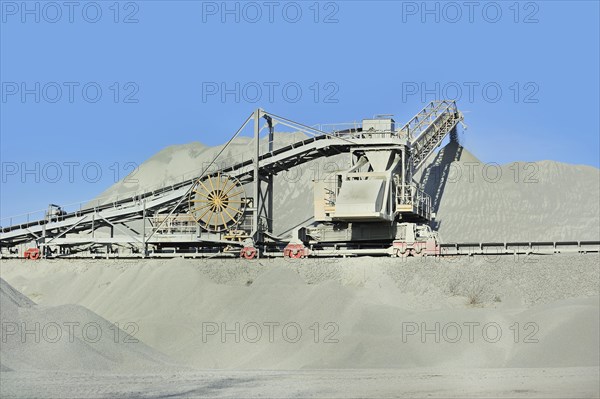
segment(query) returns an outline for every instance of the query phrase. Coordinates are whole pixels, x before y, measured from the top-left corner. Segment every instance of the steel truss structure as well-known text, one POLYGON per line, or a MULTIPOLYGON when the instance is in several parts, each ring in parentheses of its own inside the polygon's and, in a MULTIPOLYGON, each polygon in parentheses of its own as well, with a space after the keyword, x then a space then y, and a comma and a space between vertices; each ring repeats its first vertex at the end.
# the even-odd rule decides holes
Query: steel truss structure
POLYGON ((50 258, 65 257, 190 257, 241 256, 248 259, 263 256, 284 256, 288 257, 374 255, 406 256, 483 254, 493 249, 492 253, 533 253, 537 252, 552 253, 568 251, 598 252, 599 242, 442 244, 428 225, 432 218, 431 200, 413 178, 447 136, 456 137, 456 128, 464 120, 454 101, 432 101, 400 129, 395 129, 395 121, 387 116, 363 120, 361 125, 320 129, 304 125, 260 109, 254 111, 206 168, 196 175, 171 186, 151 190, 107 203, 83 206, 77 210, 68 212, 52 204, 41 218, 28 217, 0 229, 0 257, 50 258), (350 169, 337 172, 334 180, 315 182, 315 220, 294 230, 290 237, 276 237, 273 232, 273 176, 313 160, 348 153, 351 163, 350 169), (245 128, 253 126, 252 156, 248 159, 239 159, 227 165, 219 165, 219 157, 245 128), (309 138, 278 148, 274 147, 275 128, 278 124, 302 133, 309 138), (265 130, 264 144, 261 149, 261 133, 265 130))

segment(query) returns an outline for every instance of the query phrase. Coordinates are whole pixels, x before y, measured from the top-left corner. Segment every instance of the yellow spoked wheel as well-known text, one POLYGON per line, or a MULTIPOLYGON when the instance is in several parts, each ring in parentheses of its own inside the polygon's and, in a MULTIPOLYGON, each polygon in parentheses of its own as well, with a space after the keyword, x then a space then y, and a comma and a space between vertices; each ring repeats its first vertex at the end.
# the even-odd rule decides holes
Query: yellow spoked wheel
POLYGON ((190 194, 189 205, 190 212, 195 220, 207 231, 216 232, 221 232, 229 230, 239 223, 243 216, 246 205, 245 191, 239 181, 231 176, 218 174, 217 176, 208 176, 202 179, 197 180, 190 194))

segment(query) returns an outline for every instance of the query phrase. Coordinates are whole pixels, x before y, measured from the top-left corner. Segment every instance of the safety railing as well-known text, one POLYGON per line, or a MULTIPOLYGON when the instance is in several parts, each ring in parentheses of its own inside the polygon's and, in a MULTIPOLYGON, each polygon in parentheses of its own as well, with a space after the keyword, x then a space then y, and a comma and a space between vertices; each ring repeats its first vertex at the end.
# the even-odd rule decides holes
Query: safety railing
POLYGON ((152 217, 153 225, 146 225, 146 231, 152 231, 155 227, 160 225, 160 227, 157 231, 157 234, 188 234, 195 235, 198 230, 198 225, 197 223, 190 214, 175 214, 170 216, 160 215, 152 217))
POLYGON ((430 221, 431 215, 431 203, 432 205, 431 197, 415 184, 400 184, 396 186, 396 203, 397 209, 406 209, 407 206, 411 208, 411 212, 430 221))
POLYGON ((432 101, 426 106, 399 130, 400 133, 406 135, 411 140, 415 139, 422 133, 441 115, 445 113, 455 113, 459 111, 454 100, 440 100, 438 101, 432 101))
POLYGON ((398 132, 392 129, 384 130, 364 131, 363 128, 362 122, 358 122, 350 122, 330 124, 321 124, 313 125, 314 128, 326 133, 328 138, 333 138, 337 137, 349 139, 372 138, 389 138, 398 136, 398 132))

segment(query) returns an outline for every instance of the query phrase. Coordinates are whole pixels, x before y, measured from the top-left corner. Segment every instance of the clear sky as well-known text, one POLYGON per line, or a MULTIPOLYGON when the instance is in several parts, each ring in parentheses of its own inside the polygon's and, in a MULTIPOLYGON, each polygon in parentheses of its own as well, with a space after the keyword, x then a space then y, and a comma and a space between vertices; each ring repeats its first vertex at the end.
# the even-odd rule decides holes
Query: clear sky
POLYGON ((44 208, 50 203, 66 204, 93 198, 137 165, 168 145, 197 141, 211 145, 225 142, 254 108, 259 107, 306 124, 353 121, 379 114, 393 114, 401 125, 429 101, 441 97, 456 98, 470 128, 461 136, 466 147, 484 162, 553 160, 599 167, 599 6, 597 1, 479 2, 386 2, 364 1, 317 2, 125 1, 70 2, 2 1, 1 5, 1 135, 0 152, 2 172, 0 213, 2 217, 44 208))

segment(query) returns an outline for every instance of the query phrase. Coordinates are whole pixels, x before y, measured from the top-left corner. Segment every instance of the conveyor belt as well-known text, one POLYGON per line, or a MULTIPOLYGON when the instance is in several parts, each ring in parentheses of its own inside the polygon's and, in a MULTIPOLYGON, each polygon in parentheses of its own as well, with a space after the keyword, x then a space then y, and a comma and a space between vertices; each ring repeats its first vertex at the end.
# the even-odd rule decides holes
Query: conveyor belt
MULTIPOLYGON (((89 229, 94 220, 105 220, 113 222, 141 218, 144 207, 146 211, 167 207, 176 203, 187 193, 190 187, 200 176, 161 189, 150 191, 124 199, 62 215, 51 220, 42 219, 2 228, 0 235, 0 246, 12 246, 39 237, 44 230, 67 229, 72 233, 89 229)), ((399 145, 404 141, 397 135, 388 134, 379 136, 356 134, 352 136, 346 135, 342 136, 324 135, 313 137, 260 155, 259 160, 260 170, 275 174, 318 158, 330 156, 349 151, 352 146, 380 146, 399 145)), ((254 172, 253 167, 253 160, 245 160, 211 174, 215 175, 219 173, 231 175, 244 183, 252 181, 254 172)))

